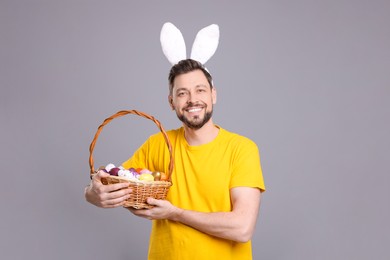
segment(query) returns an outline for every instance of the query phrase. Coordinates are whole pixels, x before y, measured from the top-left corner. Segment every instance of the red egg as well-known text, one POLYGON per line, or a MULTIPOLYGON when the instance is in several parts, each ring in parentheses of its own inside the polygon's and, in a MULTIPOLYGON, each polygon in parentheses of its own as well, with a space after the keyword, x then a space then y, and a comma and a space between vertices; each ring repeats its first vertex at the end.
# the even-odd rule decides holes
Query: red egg
POLYGON ((116 167, 112 168, 109 172, 109 174, 114 176, 118 176, 118 173, 120 169, 121 168, 116 167))

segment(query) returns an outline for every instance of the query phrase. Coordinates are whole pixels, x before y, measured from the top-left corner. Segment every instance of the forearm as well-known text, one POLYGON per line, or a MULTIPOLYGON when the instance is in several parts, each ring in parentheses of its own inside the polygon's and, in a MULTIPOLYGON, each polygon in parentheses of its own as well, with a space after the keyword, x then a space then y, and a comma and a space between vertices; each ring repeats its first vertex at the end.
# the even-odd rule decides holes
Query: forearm
POLYGON ((258 215, 261 195, 260 191, 256 188, 239 187, 231 189, 231 196, 233 208, 230 212, 213 212, 209 213, 182 209, 173 205, 168 201, 148 198, 147 203, 154 206, 152 209, 129 209, 132 213, 140 217, 151 219, 167 219, 172 221, 176 221, 210 235, 238 242, 246 242, 250 240, 254 230, 258 215))
POLYGON ((239 242, 248 242, 252 237, 255 227, 259 211, 261 196, 260 190, 253 188, 237 187, 230 190, 233 208, 231 212, 222 212, 208 213, 179 209, 173 214, 172 220, 179 222, 192 227, 200 231, 214 236, 239 242))
POLYGON ((171 220, 176 221, 189 226, 200 231, 210 235, 238 242, 246 242, 250 240, 254 230, 257 217, 257 211, 255 215, 248 218, 244 212, 225 212, 207 213, 178 209, 176 213, 173 215, 171 220))

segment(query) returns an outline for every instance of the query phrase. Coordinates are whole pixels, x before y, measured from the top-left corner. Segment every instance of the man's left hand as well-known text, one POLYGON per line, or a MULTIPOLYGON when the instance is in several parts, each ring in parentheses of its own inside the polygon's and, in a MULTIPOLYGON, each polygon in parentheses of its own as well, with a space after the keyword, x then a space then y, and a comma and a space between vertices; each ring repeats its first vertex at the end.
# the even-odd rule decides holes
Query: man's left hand
POLYGON ((140 209, 128 208, 128 210, 132 212, 134 215, 151 220, 164 219, 171 219, 176 215, 174 214, 179 214, 180 210, 180 209, 172 205, 169 201, 165 200, 159 200, 152 198, 148 198, 147 203, 154 206, 153 208, 149 209, 140 209))

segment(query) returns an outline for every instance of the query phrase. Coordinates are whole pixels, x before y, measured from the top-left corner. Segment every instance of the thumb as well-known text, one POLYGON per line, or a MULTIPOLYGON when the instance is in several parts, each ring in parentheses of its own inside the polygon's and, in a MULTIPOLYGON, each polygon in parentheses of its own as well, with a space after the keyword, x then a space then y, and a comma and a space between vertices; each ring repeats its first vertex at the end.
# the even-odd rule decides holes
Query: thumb
POLYGON ((101 182, 101 179, 107 177, 111 176, 110 175, 110 174, 103 171, 104 170, 99 170, 95 175, 94 173, 93 179, 97 181, 101 182))
POLYGON ((152 197, 148 197, 150 198, 147 198, 147 203, 151 205, 158 206, 161 204, 161 201, 153 198, 152 197))

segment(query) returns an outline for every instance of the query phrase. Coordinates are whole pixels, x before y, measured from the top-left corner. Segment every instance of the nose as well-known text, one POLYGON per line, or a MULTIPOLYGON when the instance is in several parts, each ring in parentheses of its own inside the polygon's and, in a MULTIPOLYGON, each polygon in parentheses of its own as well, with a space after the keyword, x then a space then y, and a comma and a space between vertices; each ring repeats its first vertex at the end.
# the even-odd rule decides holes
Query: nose
POLYGON ((189 92, 188 95, 187 104, 189 104, 194 103, 194 99, 195 95, 193 93, 189 92))
POLYGON ((194 91, 190 91, 188 94, 187 104, 193 103, 191 104, 197 103, 198 99, 197 98, 196 92, 194 91))

